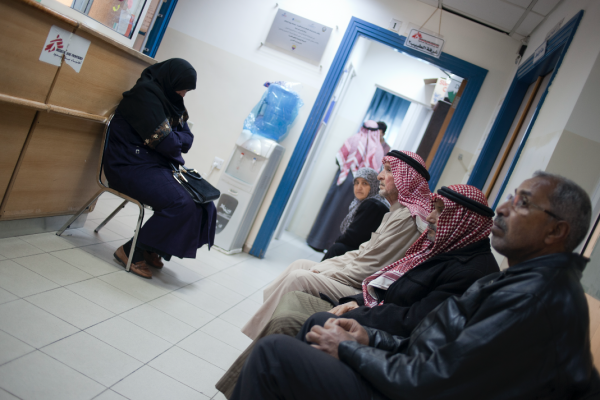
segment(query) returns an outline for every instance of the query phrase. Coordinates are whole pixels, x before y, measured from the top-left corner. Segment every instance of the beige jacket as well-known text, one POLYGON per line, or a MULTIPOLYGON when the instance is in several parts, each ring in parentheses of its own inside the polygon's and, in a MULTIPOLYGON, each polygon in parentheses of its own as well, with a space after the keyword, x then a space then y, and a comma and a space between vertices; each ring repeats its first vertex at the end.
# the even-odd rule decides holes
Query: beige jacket
POLYGON ((360 246, 358 250, 348 252, 343 255, 326 260, 314 266, 311 270, 317 271, 322 275, 346 285, 361 289, 363 280, 380 269, 404 257, 406 250, 415 242, 422 232, 417 226, 408 209, 399 203, 395 203, 384 216, 382 222, 376 232, 372 233, 371 239, 360 246))

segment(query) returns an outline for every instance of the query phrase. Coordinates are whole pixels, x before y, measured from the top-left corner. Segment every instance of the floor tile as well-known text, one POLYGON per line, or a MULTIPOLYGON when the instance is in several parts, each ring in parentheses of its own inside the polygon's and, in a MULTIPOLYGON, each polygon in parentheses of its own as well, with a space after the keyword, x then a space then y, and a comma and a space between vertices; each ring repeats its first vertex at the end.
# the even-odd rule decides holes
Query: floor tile
POLYGON ((47 252, 56 251, 98 243, 98 240, 80 231, 74 230, 66 230, 61 236, 57 236, 54 232, 49 232, 30 235, 20 236, 21 239, 30 244, 47 252))
POLYGON ((92 278, 93 276, 71 265, 60 259, 55 257, 50 254, 45 253, 43 254, 30 256, 14 259, 15 262, 62 286, 78 282, 84 280, 92 278))
POLYGON ((1 288, 0 289, 0 304, 1 304, 18 299, 19 297, 1 288))
POLYGON ((123 270, 122 268, 112 261, 108 262, 97 257, 81 249, 70 249, 51 253, 52 255, 89 274, 94 276, 98 276, 123 270))
POLYGON ((250 295, 264 285, 259 284, 255 281, 246 280, 220 272, 209 277, 205 279, 210 282, 212 281, 217 283, 245 297, 250 295))
POLYGON ((8 259, 27 256, 37 254, 43 253, 44 251, 36 247, 17 237, 7 238, 0 239, 0 255, 8 259))
POLYGON ((264 298, 263 289, 260 289, 246 299, 257 303, 261 306, 264 301, 264 298))
POLYGON ((188 336, 196 330, 193 327, 154 307, 145 304, 121 314, 121 317, 143 328, 161 338, 171 343, 176 343, 188 336))
POLYGON ((104 275, 98 278, 99 279, 121 290, 126 293, 143 301, 143 302, 147 302, 159 297, 168 293, 168 291, 164 289, 151 284, 148 280, 131 273, 125 271, 121 271, 111 274, 104 275))
POLYGON ((127 400, 127 398, 109 389, 103 392, 99 395, 92 400, 127 400))
POLYGON ((211 320, 215 318, 215 316, 191 304, 172 294, 167 294, 148 303, 146 303, 166 313, 191 326, 197 329, 203 326, 211 320))
POLYGON ((36 349, 32 347, 12 336, 0 330, 0 365, 15 359, 35 350, 36 349))
POLYGON ((77 400, 90 399, 103 391, 105 387, 54 359, 39 351, 36 351, 0 367, 0 386, 21 398, 29 400, 44 399, 77 400))
MULTIPOLYGON (((238 309, 248 314, 253 315, 255 314, 262 305, 262 301, 261 303, 259 303, 255 301, 250 298, 248 298, 235 305, 237 306, 233 307, 237 309, 238 309)), ((261 296, 262 298, 262 294, 261 292, 261 296)))
POLYGON ((127 240, 118 240, 116 241, 106 242, 88 246, 81 247, 81 249, 107 262, 112 263, 118 266, 115 260, 113 255, 117 248, 124 244, 127 240))
POLYGON ((217 392, 217 394, 211 398, 213 399, 211 400, 227 400, 227 399, 221 392, 217 392))
POLYGON ((117 384, 112 389, 132 400, 162 400, 167 399, 188 400, 206 400, 210 398, 205 396, 176 380, 148 366, 145 366, 140 369, 117 384))
POLYGON ((195 282, 205 277, 205 275, 194 271, 178 263, 179 259, 174 262, 171 261, 163 263, 165 264, 161 271, 172 276, 181 282, 185 282, 185 284, 190 284, 195 282))
POLYGON ((172 292, 172 294, 194 305, 215 316, 217 316, 221 314, 231 307, 231 305, 220 300, 220 298, 206 293, 199 288, 196 284, 192 284, 172 292))
POLYGON ((6 332, 32 346, 38 348, 54 342, 79 331, 77 328, 65 322, 45 311, 23 300, 18 300, 0 305, 0 329, 6 332))
POLYGON ((85 329, 91 326, 101 322, 114 316, 115 314, 80 296, 64 288, 56 289, 32 296, 26 298, 27 301, 65 321, 81 329, 85 329))
POLYGON ((12 395, 4 390, 0 389, 0 400, 19 400, 19 398, 12 395))
POLYGON ((207 324, 199 330, 212 336, 241 351, 245 350, 252 341, 246 336, 235 326, 217 317, 216 319, 207 324))
POLYGON ((196 273, 204 277, 207 277, 219 272, 223 269, 218 268, 208 263, 202 262, 196 259, 172 259, 171 263, 179 264, 196 273))
POLYGON ((71 291, 114 313, 119 314, 133 308, 138 306, 144 302, 132 296, 97 278, 66 286, 66 288, 71 291))
POLYGON ((113 231, 106 226, 102 227, 99 232, 95 232, 95 229, 103 222, 104 218, 94 219, 90 219, 88 218, 85 223, 83 227, 77 229, 91 236, 96 237, 103 242, 107 242, 125 239, 125 237, 113 231))
POLYGON ((110 386, 116 383, 143 365, 141 362, 92 336, 84 332, 81 332, 54 343, 41 349, 41 351, 87 376, 105 386, 110 386))
POLYGON ((254 314, 249 313, 242 309, 236 306, 235 306, 230 309, 226 311, 218 317, 228 322, 236 327, 241 329, 252 316, 254 314))
POLYGON ((211 363, 224 370, 227 370, 239 356, 242 351, 232 347, 217 339, 201 331, 196 332, 177 344, 177 346, 211 363))
POLYGON ((245 298, 245 296, 235 292, 220 284, 214 281, 212 281, 207 278, 194 283, 193 285, 204 293, 220 299, 224 303, 231 305, 231 306, 236 304, 245 298))
POLYGON ((118 316, 87 329, 86 332, 142 362, 146 363, 169 348, 171 344, 153 334, 118 316))
POLYGON ((167 273, 167 268, 166 266, 161 269, 152 269, 152 279, 146 281, 153 286, 161 288, 170 292, 173 291, 197 281, 197 279, 193 279, 183 280, 167 273))
POLYGON ((220 379, 225 371, 196 356, 178 347, 173 347, 158 357, 148 365, 209 397, 213 397, 217 390, 215 387, 216 382, 220 379))
POLYGON ((59 287, 57 284, 22 266, 11 260, 0 261, 0 287, 20 297, 28 296, 59 287))

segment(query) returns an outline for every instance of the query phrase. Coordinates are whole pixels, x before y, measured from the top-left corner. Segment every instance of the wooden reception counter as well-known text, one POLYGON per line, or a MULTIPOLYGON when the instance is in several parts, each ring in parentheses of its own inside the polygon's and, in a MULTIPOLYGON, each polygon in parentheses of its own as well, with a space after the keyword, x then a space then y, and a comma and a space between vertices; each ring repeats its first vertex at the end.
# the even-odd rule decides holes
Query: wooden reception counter
POLYGON ((95 177, 98 161, 101 137, 106 119, 122 98, 122 93, 133 86, 144 68, 152 64, 155 60, 110 39, 82 24, 30 0, 0 0, 0 99, 0 221, 68 215, 80 208, 96 191, 95 177), (91 42, 79 72, 63 61, 59 67, 39 60, 52 26, 61 28, 91 42))

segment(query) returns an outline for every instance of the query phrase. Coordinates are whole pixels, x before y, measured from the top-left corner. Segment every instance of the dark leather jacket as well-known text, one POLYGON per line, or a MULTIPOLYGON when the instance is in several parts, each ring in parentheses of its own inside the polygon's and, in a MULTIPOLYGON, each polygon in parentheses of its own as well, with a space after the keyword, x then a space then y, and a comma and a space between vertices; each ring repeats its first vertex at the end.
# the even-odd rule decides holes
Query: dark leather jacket
POLYGON ((338 351, 340 359, 369 381, 378 392, 373 398, 409 399, 561 399, 600 398, 598 374, 594 368, 590 351, 588 306, 580 281, 587 259, 576 254, 560 253, 535 258, 479 279, 460 297, 451 297, 434 310, 419 324, 408 338, 400 338, 378 330, 367 328, 370 339, 369 347, 348 341, 340 343, 338 351))

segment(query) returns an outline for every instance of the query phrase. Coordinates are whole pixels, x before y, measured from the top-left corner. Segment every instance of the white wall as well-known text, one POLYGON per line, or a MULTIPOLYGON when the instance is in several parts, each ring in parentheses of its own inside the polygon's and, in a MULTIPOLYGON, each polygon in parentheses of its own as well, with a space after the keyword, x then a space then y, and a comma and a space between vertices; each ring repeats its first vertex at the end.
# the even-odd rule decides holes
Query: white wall
MULTIPOLYGON (((344 0, 278 0, 280 8, 330 26, 334 29, 321 63, 323 69, 259 44, 265 39, 276 12, 275 1, 257 0, 179 0, 156 58, 160 61, 175 56, 190 59, 199 72, 198 90, 186 98, 195 125, 194 130, 199 139, 186 161, 203 170, 207 170, 214 156, 228 157, 241 128, 243 120, 262 94, 264 81, 283 79, 304 83, 304 90, 302 94, 305 103, 296 125, 283 145, 287 148, 284 158, 248 238, 247 245, 252 244, 310 110, 333 59, 351 17, 355 16, 385 28, 392 17, 402 20, 405 28, 409 23, 420 25, 433 13, 434 8, 417 0, 376 0, 366 1, 344 0)), ((506 35, 448 13, 443 14, 442 34, 446 41, 444 52, 490 70, 457 145, 473 152, 498 102, 507 79, 513 72, 515 55, 520 43, 506 35)), ((431 20, 425 27, 437 31, 439 22, 431 20)), ((217 172, 209 179, 214 182, 219 178, 217 172)))
POLYGON ((428 105, 432 92, 432 86, 424 85, 424 79, 442 77, 443 73, 436 67, 404 54, 395 51, 391 48, 378 42, 371 42, 366 53, 358 51, 362 57, 356 56, 354 48, 351 57, 354 63, 358 61, 360 66, 350 85, 347 93, 341 104, 334 120, 330 121, 331 128, 323 142, 321 152, 322 157, 316 161, 313 171, 308 179, 311 184, 304 190, 299 205, 287 229, 300 237, 307 237, 338 168, 335 159, 335 155, 346 139, 358 131, 378 84, 396 93, 428 105))

